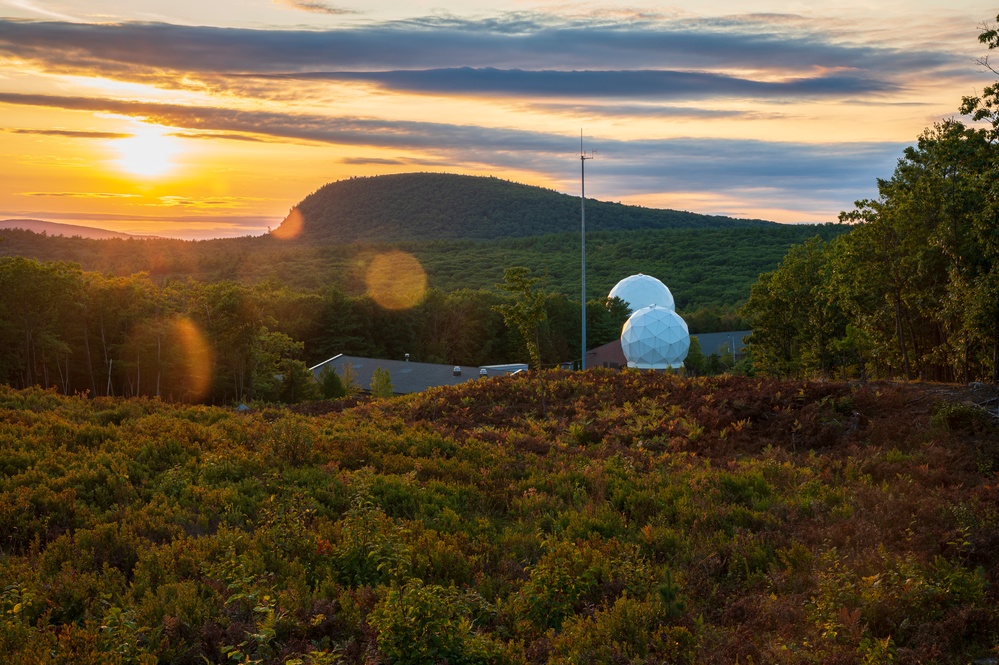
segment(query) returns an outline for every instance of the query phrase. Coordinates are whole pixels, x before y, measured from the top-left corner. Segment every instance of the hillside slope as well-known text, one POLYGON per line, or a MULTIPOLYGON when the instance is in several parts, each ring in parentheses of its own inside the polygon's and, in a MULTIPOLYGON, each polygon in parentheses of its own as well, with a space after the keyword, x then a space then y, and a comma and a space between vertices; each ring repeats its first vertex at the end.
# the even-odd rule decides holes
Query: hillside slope
MULTIPOLYGON (((361 241, 395 242, 405 240, 458 239, 464 238, 477 240, 544 235, 578 229, 580 220, 580 198, 538 187, 520 184, 496 178, 432 173, 409 173, 342 180, 328 184, 303 199, 296 208, 301 214, 302 228, 299 237, 308 241, 339 244, 361 241)), ((772 225, 761 220, 749 220, 639 207, 587 199, 587 230, 602 231, 676 228, 701 228, 772 225)))
POLYGON ((504 663, 566 665, 582 663, 991 663, 999 624, 999 435, 987 412, 923 385, 772 381, 734 377, 689 380, 657 373, 546 373, 543 403, 535 374, 478 381, 403 398, 368 402, 316 402, 294 412, 273 407, 250 413, 145 400, 90 399, 0 387, 0 552, 0 662, 104 663, 111 653, 121 662, 404 663, 504 663))

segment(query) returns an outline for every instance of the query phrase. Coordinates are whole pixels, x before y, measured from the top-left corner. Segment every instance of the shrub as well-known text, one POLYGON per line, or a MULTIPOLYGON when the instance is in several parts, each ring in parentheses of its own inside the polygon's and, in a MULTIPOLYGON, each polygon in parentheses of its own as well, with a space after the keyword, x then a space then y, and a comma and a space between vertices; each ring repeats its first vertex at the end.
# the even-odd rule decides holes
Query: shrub
POLYGON ((390 373, 385 368, 376 368, 373 374, 370 389, 372 396, 379 398, 386 398, 393 396, 393 386, 390 373))
POLYGON ((347 390, 343 382, 340 377, 332 366, 328 365, 320 372, 318 379, 320 389, 322 396, 326 399, 337 399, 348 396, 347 390))
POLYGON ((476 600, 463 596, 457 589, 425 584, 414 577, 401 587, 393 585, 367 619, 378 631, 377 646, 390 664, 397 665, 417 665, 446 662, 450 665, 473 665, 491 663, 496 650, 491 642, 473 632, 470 605, 476 600))

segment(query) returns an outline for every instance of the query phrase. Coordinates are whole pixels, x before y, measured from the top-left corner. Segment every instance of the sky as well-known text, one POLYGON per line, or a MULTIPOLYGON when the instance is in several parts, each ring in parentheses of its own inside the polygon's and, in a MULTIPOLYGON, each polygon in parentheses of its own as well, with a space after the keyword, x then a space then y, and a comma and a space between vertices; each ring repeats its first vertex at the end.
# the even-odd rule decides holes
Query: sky
POLYGON ((277 226, 299 200, 328 182, 356 176, 422 171, 494 176, 578 195, 580 191, 580 139, 595 159, 586 161, 586 195, 600 200, 793 223, 833 221, 858 200, 877 196, 876 179, 890 177, 902 150, 936 122, 955 116, 962 97, 979 91, 995 78, 975 61, 986 54, 976 37, 998 11, 978 0, 799 2, 707 0, 613 2, 320 0, 0 0, 0 219, 27 218, 190 239, 259 234, 277 226))

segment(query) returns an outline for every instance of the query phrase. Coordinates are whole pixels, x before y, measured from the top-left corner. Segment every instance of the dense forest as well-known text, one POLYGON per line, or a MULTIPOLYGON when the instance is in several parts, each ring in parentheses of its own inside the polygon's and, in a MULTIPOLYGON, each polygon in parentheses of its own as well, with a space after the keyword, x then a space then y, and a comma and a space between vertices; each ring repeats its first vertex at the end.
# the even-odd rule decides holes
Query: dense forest
POLYGON ((317 665, 333 663, 571 665, 583 663, 967 663, 994 656, 999 622, 999 486, 995 485, 999 433, 982 410, 944 400, 920 386, 773 381, 743 378, 685 379, 665 374, 598 371, 546 374, 548 400, 542 405, 532 376, 488 379, 402 398, 357 404, 318 402, 307 412, 270 408, 250 413, 142 399, 63 397, 52 391, 0 389, 0 661, 12 665, 123 663, 317 665))
MULTIPOLYGON (((397 242, 403 240, 461 239, 488 240, 513 237, 536 236, 569 231, 579 228, 580 198, 570 195, 495 178, 435 173, 410 173, 342 180, 328 184, 303 199, 274 233, 280 237, 300 239, 313 243, 341 245, 356 242, 397 242)), ((647 229, 760 227, 773 226, 772 222, 705 215, 680 211, 655 209, 587 199, 587 226, 594 231, 643 230, 647 229)))
MULTIPOLYGON (((122 277, 145 271, 155 282, 192 279, 204 282, 232 280, 251 285, 274 279, 290 287, 315 290, 333 286, 351 295, 363 295, 365 269, 373 256, 398 247, 417 257, 426 270, 430 287, 445 291, 491 289, 502 279, 505 267, 521 265, 546 274, 549 289, 572 295, 579 293, 579 232, 487 241, 453 240, 335 244, 286 243, 270 236, 198 241, 159 239, 119 239, 101 240, 42 235, 13 229, 0 231, 0 256, 22 256, 47 261, 66 261, 80 264, 83 269, 122 277)), ((817 235, 829 241, 849 228, 838 224, 812 225, 806 224, 739 228, 674 229, 588 233, 588 298, 604 297, 621 278, 641 271, 659 277, 672 289, 681 311, 689 313, 704 306, 732 312, 748 298, 749 289, 761 272, 774 269, 791 246, 817 235)))
MULTIPOLYGON (((142 273, 121 278, 83 271, 75 264, 9 258, 0 260, 0 374, 5 382, 16 387, 55 386, 65 394, 156 396, 171 400, 227 403, 238 400, 297 401, 315 396, 306 367, 340 353, 400 360, 409 353, 412 360, 476 366, 524 360, 523 339, 507 328, 497 308, 511 298, 497 290, 427 291, 411 308, 387 309, 369 295, 351 297, 334 288, 317 291, 292 290, 272 280, 252 287, 228 281, 206 283, 191 281, 158 284, 142 273)), ((544 364, 553 365, 579 356, 581 322, 579 301, 538 287, 546 319, 537 334, 544 364)), ((587 306, 589 342, 596 346, 618 337, 628 311, 593 299, 587 306)), ((713 316, 706 312, 703 323, 710 326, 713 316)))

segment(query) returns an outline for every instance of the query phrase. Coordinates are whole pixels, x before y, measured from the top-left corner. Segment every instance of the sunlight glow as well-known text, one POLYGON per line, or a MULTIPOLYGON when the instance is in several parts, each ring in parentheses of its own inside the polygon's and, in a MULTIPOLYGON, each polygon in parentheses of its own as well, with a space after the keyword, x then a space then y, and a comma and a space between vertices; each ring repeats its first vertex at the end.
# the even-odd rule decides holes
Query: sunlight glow
POLYGON ((114 139, 113 146, 120 156, 114 162, 121 169, 133 175, 150 178, 164 175, 172 170, 175 166, 173 158, 180 150, 179 140, 166 134, 166 128, 138 123, 131 138, 114 139))

